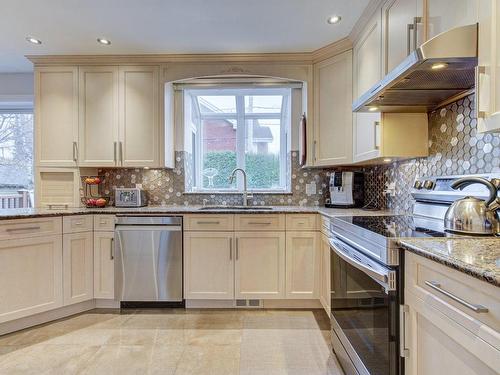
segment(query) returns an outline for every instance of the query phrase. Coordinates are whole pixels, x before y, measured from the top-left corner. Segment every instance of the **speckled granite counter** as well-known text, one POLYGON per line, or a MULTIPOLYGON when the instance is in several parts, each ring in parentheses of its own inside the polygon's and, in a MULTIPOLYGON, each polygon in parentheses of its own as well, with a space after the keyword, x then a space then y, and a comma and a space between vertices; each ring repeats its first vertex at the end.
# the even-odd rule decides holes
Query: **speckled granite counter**
POLYGON ((202 206, 148 206, 137 208, 119 208, 113 207, 89 209, 85 208, 59 209, 39 209, 35 208, 29 209, 10 209, 0 210, 0 220, 39 217, 62 216, 84 214, 178 214, 199 213, 212 214, 216 213, 225 214, 236 214, 295 213, 319 213, 328 217, 358 215, 360 216, 377 215, 386 215, 392 213, 389 211, 370 211, 358 209, 345 209, 318 207, 292 206, 273 206, 271 210, 266 210, 258 209, 252 210, 224 209, 226 210, 208 209, 201 210, 202 206))
POLYGON ((500 286, 500 238, 479 238, 464 238, 454 239, 444 238, 422 239, 405 239, 400 241, 401 246, 405 249, 465 273, 496 286, 500 286))

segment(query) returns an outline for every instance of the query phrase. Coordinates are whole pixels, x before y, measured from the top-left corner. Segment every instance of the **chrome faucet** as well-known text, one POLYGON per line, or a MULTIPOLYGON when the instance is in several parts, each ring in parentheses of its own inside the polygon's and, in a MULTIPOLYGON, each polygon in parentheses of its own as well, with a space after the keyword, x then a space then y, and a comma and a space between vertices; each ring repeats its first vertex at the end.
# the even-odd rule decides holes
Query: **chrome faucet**
POLYGON ((232 172, 230 177, 229 178, 229 183, 233 183, 235 176, 237 171, 240 171, 243 175, 243 180, 244 188, 242 193, 243 195, 243 204, 244 206, 248 206, 248 200, 252 198, 253 198, 253 194, 249 193, 247 189, 247 175, 244 169, 240 168, 235 168, 232 172))

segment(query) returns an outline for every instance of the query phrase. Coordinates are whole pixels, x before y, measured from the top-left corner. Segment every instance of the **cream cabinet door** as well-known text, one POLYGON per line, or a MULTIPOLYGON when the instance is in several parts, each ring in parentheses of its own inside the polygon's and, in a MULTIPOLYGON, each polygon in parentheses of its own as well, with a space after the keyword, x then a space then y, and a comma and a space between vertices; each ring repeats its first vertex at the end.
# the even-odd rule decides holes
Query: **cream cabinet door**
POLYGON ((114 232, 94 232, 94 298, 114 299, 114 238, 114 232))
POLYGON ((107 167, 120 166, 119 159, 120 148, 118 142, 118 100, 119 96, 118 67, 112 66, 97 66, 93 67, 79 67, 79 147, 80 165, 87 167, 107 167))
POLYGON ((34 128, 35 146, 35 166, 73 167, 77 165, 78 155, 78 67, 66 67, 35 67, 35 124, 34 128))
POLYGON ((93 257, 93 232, 80 232, 80 233, 63 234, 63 281, 64 305, 67 305, 93 299, 93 274, 94 270, 93 257))
POLYGON ((240 299, 281 299, 285 298, 285 232, 235 232, 236 247, 235 262, 235 298, 240 299))
POLYGON ((331 296, 331 277, 330 254, 330 247, 327 235, 321 234, 320 253, 320 301, 326 313, 330 316, 331 296))
POLYGON ((352 52, 351 50, 319 63, 314 66, 314 106, 315 110, 314 123, 313 156, 315 166, 329 166, 349 164, 352 160, 352 52))
POLYGON ((423 28, 423 0, 388 0, 384 5, 382 9, 383 33, 383 74, 386 74, 398 66, 405 58, 423 42, 424 31, 423 28))
POLYGON ((62 258, 62 235, 37 237, 22 239, 0 241, 0 323, 32 315, 61 307, 63 303, 62 258))
POLYGON ((318 248, 318 232, 310 231, 312 232, 286 232, 286 298, 291 299, 318 299, 319 295, 319 259, 320 252, 318 248))
POLYGON ((473 24, 477 22, 477 12, 478 2, 483 0, 426 0, 426 12, 424 24, 425 28, 426 39, 430 39, 435 36, 443 32, 456 27, 473 24))
POLYGON ((233 232, 184 232, 184 299, 214 299, 223 300, 227 299, 232 300, 234 297, 234 265, 233 232))
POLYGON ((159 101, 159 68, 155 66, 119 66, 119 120, 120 146, 119 161, 122 166, 129 167, 160 167, 160 150, 159 101))
POLYGON ((498 0, 479 0, 479 44, 476 92, 476 110, 478 121, 478 132, 500 132, 500 26, 500 5, 498 0))
POLYGON ((438 310, 431 306, 425 301, 417 297, 412 293, 406 293, 405 302, 409 305, 405 317, 405 345, 410 354, 406 358, 405 373, 412 375, 434 375, 449 374, 472 375, 492 375, 497 374, 500 367, 500 351, 479 338, 472 332, 463 327, 438 310))

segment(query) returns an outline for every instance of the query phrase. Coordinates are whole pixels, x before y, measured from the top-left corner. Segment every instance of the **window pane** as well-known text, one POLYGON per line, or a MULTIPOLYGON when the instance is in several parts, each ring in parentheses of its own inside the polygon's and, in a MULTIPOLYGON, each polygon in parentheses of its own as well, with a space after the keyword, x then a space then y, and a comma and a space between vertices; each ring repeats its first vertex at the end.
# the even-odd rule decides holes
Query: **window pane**
POLYGON ((31 206, 31 198, 33 190, 33 113, 0 113, 0 208, 31 206))
POLYGON ((201 115, 202 114, 228 113, 236 113, 236 101, 235 96, 213 95, 208 95, 206 96, 197 96, 201 115))
POLYGON ((281 113, 283 96, 279 95, 261 95, 257 96, 245 96, 245 113, 281 113))
POLYGON ((236 133, 237 129, 234 121, 226 120, 202 120, 202 160, 203 169, 202 171, 203 189, 225 189, 231 187, 228 180, 231 172, 236 166, 237 162, 236 151, 236 133))
POLYGON ((276 189, 283 188, 280 183, 280 124, 282 122, 278 119, 260 119, 256 120, 246 120, 246 127, 245 150, 245 167, 248 177, 248 187, 255 189, 276 189))

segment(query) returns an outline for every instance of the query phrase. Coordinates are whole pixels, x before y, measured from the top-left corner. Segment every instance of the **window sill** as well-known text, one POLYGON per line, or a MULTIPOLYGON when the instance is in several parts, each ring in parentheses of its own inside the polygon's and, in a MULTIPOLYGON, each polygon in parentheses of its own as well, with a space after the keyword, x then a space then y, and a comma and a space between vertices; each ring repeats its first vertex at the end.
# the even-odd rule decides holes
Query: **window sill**
MULTIPOLYGON (((244 193, 241 191, 190 191, 188 192, 184 192, 181 194, 186 195, 240 195, 244 193)), ((258 195, 293 195, 293 192, 289 191, 248 191, 249 194, 258 195)))

